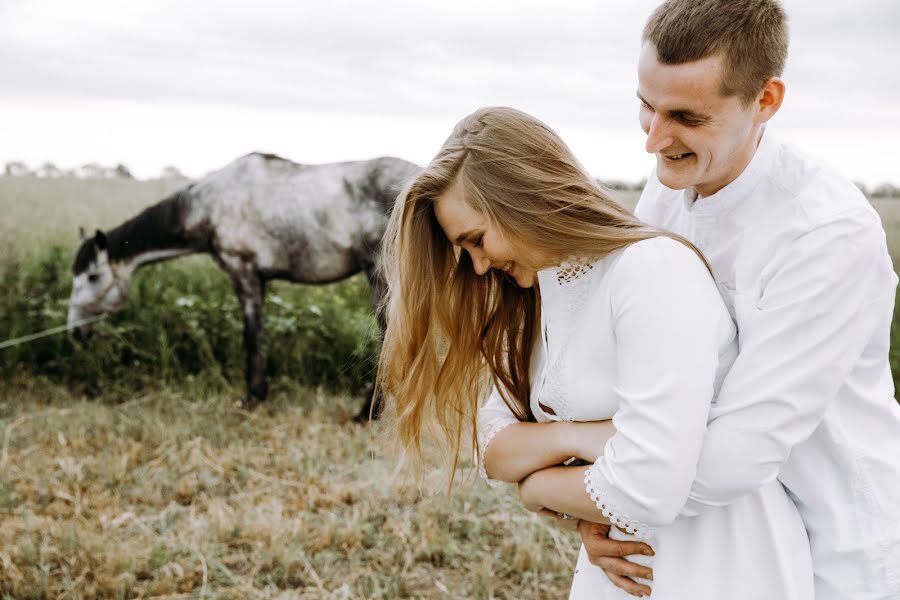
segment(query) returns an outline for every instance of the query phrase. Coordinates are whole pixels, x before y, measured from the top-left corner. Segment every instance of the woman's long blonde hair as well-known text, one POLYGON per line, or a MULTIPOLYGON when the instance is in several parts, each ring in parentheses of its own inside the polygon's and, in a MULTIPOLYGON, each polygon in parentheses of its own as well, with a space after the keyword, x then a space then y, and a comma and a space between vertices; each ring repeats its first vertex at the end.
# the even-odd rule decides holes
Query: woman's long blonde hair
POLYGON ((382 246, 382 266, 389 288, 385 306, 387 326, 377 380, 388 401, 388 417, 396 420, 399 447, 421 466, 423 434, 448 444, 452 457, 451 482, 465 432, 477 453, 476 412, 492 381, 519 420, 535 420, 530 409, 529 363, 539 320, 539 289, 518 287, 507 275, 492 269, 478 277, 468 253, 455 248, 437 221, 433 204, 456 181, 463 187, 465 200, 513 243, 546 258, 547 268, 574 256, 583 259, 599 258, 635 242, 664 234, 691 246, 684 238, 646 226, 616 201, 587 173, 556 133, 532 116, 504 106, 479 109, 459 122, 436 156, 403 190, 397 199, 382 246))

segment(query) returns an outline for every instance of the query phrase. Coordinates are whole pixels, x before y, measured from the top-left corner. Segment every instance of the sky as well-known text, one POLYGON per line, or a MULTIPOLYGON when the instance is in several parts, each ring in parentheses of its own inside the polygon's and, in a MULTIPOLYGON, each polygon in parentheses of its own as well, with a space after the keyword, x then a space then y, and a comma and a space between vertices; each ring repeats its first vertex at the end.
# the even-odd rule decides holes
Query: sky
MULTIPOLYGON (((458 119, 483 105, 508 105, 530 112, 556 129, 591 173, 606 180, 639 181, 654 165, 639 127, 636 67, 642 27, 659 0, 455 0, 451 3, 396 0, 275 1, 230 2, 221 0, 0 0, 0 163, 19 159, 34 167, 48 161, 68 170, 89 162, 127 165, 138 178, 154 177, 168 164, 196 178, 250 151, 272 152, 306 164, 394 155, 423 164, 432 158, 458 119)), ((784 105, 770 125, 774 132, 867 186, 900 181, 900 3, 894 0, 782 0, 790 20, 791 42, 785 78, 788 89, 784 105)))

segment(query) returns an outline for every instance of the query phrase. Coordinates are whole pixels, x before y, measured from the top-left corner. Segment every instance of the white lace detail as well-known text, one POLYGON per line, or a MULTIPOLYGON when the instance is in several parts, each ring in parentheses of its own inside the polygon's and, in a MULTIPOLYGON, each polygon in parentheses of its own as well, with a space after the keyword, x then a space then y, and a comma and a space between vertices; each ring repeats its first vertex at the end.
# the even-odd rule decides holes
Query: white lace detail
POLYGON ((567 399, 566 387, 564 383, 566 362, 569 343, 574 337, 578 327, 578 320, 573 316, 581 314, 593 289, 591 278, 581 277, 593 269, 594 263, 572 258, 560 265, 556 278, 559 285, 565 287, 565 302, 562 308, 563 312, 557 315, 547 315, 547 318, 561 323, 553 328, 564 341, 559 348, 555 358, 545 369, 545 380, 538 398, 542 404, 553 409, 559 419, 569 421, 573 420, 567 399))
POLYGON ((571 257, 560 265, 556 276, 558 283, 562 284, 567 283, 579 277, 593 268, 593 261, 571 257))
POLYGON ((479 476, 492 486, 497 486, 501 485, 505 482, 489 478, 484 467, 484 456, 490 443, 497 434, 508 426, 518 422, 518 420, 506 420, 508 421, 495 422, 488 425, 485 432, 479 441, 479 450, 477 458, 479 476))
POLYGON ((655 534, 655 529, 639 521, 630 518, 617 506, 609 500, 610 494, 604 492, 601 487, 602 475, 594 476, 596 463, 586 470, 584 481, 586 490, 604 517, 608 518, 612 524, 640 539, 648 539, 655 534))

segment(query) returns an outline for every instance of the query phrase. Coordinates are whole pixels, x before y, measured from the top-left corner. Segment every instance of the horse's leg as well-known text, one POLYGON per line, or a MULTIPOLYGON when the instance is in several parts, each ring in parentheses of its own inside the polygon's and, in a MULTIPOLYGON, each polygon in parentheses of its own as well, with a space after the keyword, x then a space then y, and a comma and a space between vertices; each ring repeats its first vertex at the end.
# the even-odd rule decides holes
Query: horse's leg
MULTIPOLYGON (((366 270, 377 321, 379 326, 379 338, 383 341, 386 328, 386 320, 383 308, 383 303, 387 290, 387 283, 377 268, 373 266, 366 270)), ((354 421, 362 423, 379 418, 383 408, 383 401, 379 390, 377 390, 374 381, 365 389, 364 401, 359 413, 354 417, 354 421)))
POLYGON ((243 407, 249 410, 267 398, 265 334, 262 319, 262 310, 265 294, 265 282, 248 261, 223 258, 222 261, 232 278, 241 308, 244 328, 243 333, 244 338, 246 391, 243 407))

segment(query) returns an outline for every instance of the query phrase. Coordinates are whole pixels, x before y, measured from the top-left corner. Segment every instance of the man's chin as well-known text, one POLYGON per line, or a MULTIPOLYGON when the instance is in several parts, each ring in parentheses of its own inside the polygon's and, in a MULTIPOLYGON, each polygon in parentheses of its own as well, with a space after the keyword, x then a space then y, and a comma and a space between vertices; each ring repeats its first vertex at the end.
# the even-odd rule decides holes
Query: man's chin
POLYGON ((657 179, 665 186, 674 190, 682 190, 692 186, 691 178, 686 173, 674 172, 669 165, 663 164, 662 159, 658 159, 657 164, 657 179))

